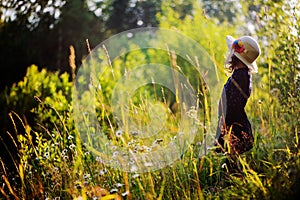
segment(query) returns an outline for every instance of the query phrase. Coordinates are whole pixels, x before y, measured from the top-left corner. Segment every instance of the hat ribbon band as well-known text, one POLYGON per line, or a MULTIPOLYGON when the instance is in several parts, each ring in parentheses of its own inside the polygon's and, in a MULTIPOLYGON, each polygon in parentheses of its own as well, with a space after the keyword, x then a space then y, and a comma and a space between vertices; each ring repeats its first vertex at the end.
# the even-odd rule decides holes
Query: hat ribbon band
POLYGON ((253 62, 251 58, 244 52, 240 52, 242 53, 238 53, 243 57, 250 63, 252 63, 253 62))

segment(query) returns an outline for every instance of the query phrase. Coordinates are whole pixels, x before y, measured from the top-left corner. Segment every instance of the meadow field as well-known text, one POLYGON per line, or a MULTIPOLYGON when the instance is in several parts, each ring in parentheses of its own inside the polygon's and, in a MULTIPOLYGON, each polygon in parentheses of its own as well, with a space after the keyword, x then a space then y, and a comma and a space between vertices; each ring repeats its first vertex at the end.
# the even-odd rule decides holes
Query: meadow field
POLYGON ((147 41, 147 48, 142 48, 145 37, 138 38, 138 32, 132 35, 130 31, 114 36, 117 44, 109 43, 92 48, 86 39, 88 56, 82 61, 82 66, 75 63, 76 49, 70 44, 68 61, 71 73, 54 72, 35 65, 28 66, 24 79, 2 90, 0 97, 1 122, 1 144, 5 151, 0 160, 1 178, 0 199, 143 199, 147 200, 152 199, 162 200, 169 199, 297 199, 300 195, 300 45, 300 4, 296 3, 293 7, 285 1, 259 1, 264 9, 257 12, 257 17, 253 22, 257 28, 255 33, 251 33, 257 39, 261 46, 262 53, 258 60, 259 72, 252 77, 252 93, 246 106, 246 112, 252 125, 254 137, 254 148, 241 155, 230 155, 216 152, 213 145, 205 140, 206 134, 217 120, 212 113, 220 96, 213 96, 217 86, 211 87, 205 80, 212 78, 220 90, 230 74, 223 66, 227 51, 225 39, 226 35, 238 37, 249 33, 244 29, 247 25, 218 22, 205 15, 202 8, 195 5, 193 17, 178 18, 178 13, 167 6, 162 5, 162 14, 157 14, 160 24, 157 30, 167 31, 169 38, 160 45, 154 31, 147 41), (162 165, 145 161, 145 157, 158 150, 168 159, 173 153, 178 157, 162 165), (186 95, 181 94, 193 90, 196 104, 186 95), (127 82, 128 77, 134 78, 137 73, 138 80, 127 82), (228 165, 228 160, 237 164, 234 169, 228 165), (178 39, 177 32, 190 39, 178 39), (125 98, 126 92, 132 92, 130 98, 125 98), (98 124, 96 128, 91 125, 95 120, 98 124), (181 76, 186 78, 187 84, 183 83, 181 76), (140 163, 143 167, 136 166, 131 163, 140 163), (116 50, 111 50, 110 45, 115 45, 116 50), (170 71, 163 70, 166 65, 170 71), (178 139, 182 133, 182 140, 178 139))

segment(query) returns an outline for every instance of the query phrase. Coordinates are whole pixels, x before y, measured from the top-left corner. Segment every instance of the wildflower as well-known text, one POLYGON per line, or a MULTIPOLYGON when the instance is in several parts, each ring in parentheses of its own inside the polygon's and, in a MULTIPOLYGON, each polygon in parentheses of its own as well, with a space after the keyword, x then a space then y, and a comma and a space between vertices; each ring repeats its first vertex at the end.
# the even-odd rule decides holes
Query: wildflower
POLYGON ((116 137, 121 137, 122 133, 123 135, 123 130, 117 130, 116 133, 116 137))
MULTIPOLYGON (((189 133, 197 133, 198 132, 198 128, 191 128, 189 133)), ((206 129, 206 128, 202 123, 202 127, 206 129)), ((199 120, 198 119, 198 121, 199 121, 199 120)), ((200 124, 199 123, 199 125, 200 125, 200 124)))
POLYGON ((90 178, 90 174, 85 174, 84 173, 83 178, 86 179, 90 178))
POLYGON ((226 167, 226 163, 223 163, 221 167, 222 169, 226 167))
POLYGON ((131 177, 136 178, 140 177, 139 176, 139 174, 135 174, 131 177))
POLYGON ((74 137, 71 135, 69 135, 68 138, 68 140, 72 140, 74 137))
POLYGON ((135 162, 134 158, 130 158, 128 162, 128 165, 133 165, 135 162))
POLYGON ((120 162, 117 160, 115 160, 114 163, 115 166, 120 166, 120 162))
POLYGON ((117 151, 113 152, 113 158, 115 158, 119 153, 120 152, 117 151))
POLYGON ((123 197, 128 195, 129 193, 129 191, 127 191, 123 193, 122 194, 123 197))
POLYGON ((97 156, 96 159, 96 161, 102 163, 103 161, 101 157, 99 156, 97 156))
POLYGON ((118 187, 118 188, 123 186, 123 184, 119 183, 118 184, 117 182, 116 187, 118 187))
POLYGON ((54 167, 53 170, 55 172, 59 172, 59 168, 58 167, 54 167))
POLYGON ((208 146, 207 149, 208 151, 212 149, 212 147, 208 146))
POLYGON ((82 189, 82 188, 81 184, 77 184, 73 187, 76 188, 78 190, 82 189))
POLYGON ((114 193, 118 192, 118 189, 116 188, 114 188, 110 190, 110 193, 114 193))
POLYGON ((63 149, 62 154, 63 155, 65 155, 67 153, 67 149, 63 149))
POLYGON ((136 136, 140 133, 137 131, 132 131, 129 133, 133 136, 136 136))
POLYGON ((49 157, 50 152, 49 154, 49 152, 45 152, 44 157, 46 157, 48 160, 49 157))
POLYGON ((85 152, 84 155, 86 156, 90 154, 90 152, 85 152))
POLYGON ((153 164, 149 162, 147 162, 143 165, 146 167, 150 167, 154 165, 153 164))
POLYGON ((135 148, 134 146, 134 151, 135 153, 140 150, 140 146, 136 146, 135 148))
POLYGON ((149 152, 151 152, 152 148, 150 147, 146 147, 146 151, 149 152))
POLYGON ((137 171, 137 166, 136 165, 132 165, 130 171, 133 172, 137 171))
POLYGON ((134 161, 129 161, 128 164, 129 166, 134 164, 136 162, 134 161))
POLYGON ((86 187, 89 183, 89 181, 84 181, 83 183, 86 187))
POLYGON ((189 117, 193 119, 196 119, 197 117, 197 110, 196 109, 192 107, 191 110, 190 110, 187 112, 188 116, 189 117))
POLYGON ((102 170, 101 170, 99 174, 101 175, 105 175, 104 174, 108 172, 106 171, 108 170, 104 169, 102 170))
POLYGON ((75 144, 71 144, 69 147, 71 149, 73 149, 77 146, 75 144))

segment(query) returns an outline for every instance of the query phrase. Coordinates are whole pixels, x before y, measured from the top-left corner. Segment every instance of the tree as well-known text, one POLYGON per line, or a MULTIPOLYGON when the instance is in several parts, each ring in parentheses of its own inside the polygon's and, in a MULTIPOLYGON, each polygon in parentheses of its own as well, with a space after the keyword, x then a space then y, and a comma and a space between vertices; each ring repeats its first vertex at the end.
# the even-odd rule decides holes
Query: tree
POLYGON ((161 4, 161 0, 142 1, 120 0, 115 0, 109 5, 111 11, 110 16, 106 23, 107 28, 113 33, 119 33, 119 32, 135 28, 144 27, 155 27, 159 24, 156 18, 156 14, 160 9, 161 4))
POLYGON ((16 21, 21 26, 25 25, 32 30, 37 27, 41 23, 48 22, 49 28, 53 27, 53 24, 58 20, 60 13, 60 8, 64 5, 66 1, 55 1, 39 0, 35 1, 13 0, 3 0, 1 3, 1 9, 2 13, 1 17, 3 18, 5 22, 16 21), (4 12, 9 12, 11 15, 4 15, 4 12))
POLYGON ((150 26, 157 26, 156 14, 160 7, 161 1, 152 1, 106 0, 102 1, 84 0, 48 1, 43 0, 31 1, 6 0, 1 2, 1 17, 5 19, 0 28, 1 47, 0 54, 0 60, 2 67, 0 70, 1 77, 0 90, 9 85, 19 80, 24 76, 27 65, 36 64, 41 68, 45 67, 51 70, 70 71, 68 64, 69 46, 71 45, 75 46, 77 66, 79 66, 83 57, 88 54, 86 43, 88 38, 92 48, 113 34, 126 30, 139 27, 150 26), (9 9, 16 18, 9 18, 3 15, 9 9))
POLYGON ((25 74, 26 69, 29 65, 33 64, 53 70, 69 71, 68 62, 69 48, 70 44, 75 46, 77 57, 77 63, 79 66, 82 57, 88 53, 86 47, 85 39, 89 38, 92 43, 97 44, 104 38, 103 27, 104 22, 97 18, 94 13, 89 10, 85 1, 80 0, 64 1, 65 3, 58 3, 53 0, 51 5, 48 1, 32 1, 25 3, 25 1, 3 1, 3 9, 11 9, 15 10, 17 18, 13 20, 9 19, 1 25, 0 29, 1 47, 0 54, 1 70, 0 68, 1 80, 0 89, 21 79, 25 74))
POLYGON ((225 21, 232 23, 237 21, 239 17, 243 16, 242 13, 242 5, 241 5, 239 0, 227 1, 226 2, 217 0, 202 0, 203 4, 203 8, 208 16, 214 17, 214 18, 218 19, 219 23, 221 23, 225 21))
POLYGON ((264 41, 262 49, 262 59, 264 60, 265 64, 269 71, 269 87, 274 91, 278 89, 280 90, 279 98, 281 103, 285 109, 286 112, 293 112, 291 114, 296 114, 296 119, 299 119, 300 107, 299 103, 300 101, 300 83, 299 79, 300 75, 300 43, 299 45, 300 37, 300 4, 297 0, 294 3, 282 0, 276 1, 263 1, 261 0, 256 3, 260 5, 259 20, 259 33, 263 41, 264 41))

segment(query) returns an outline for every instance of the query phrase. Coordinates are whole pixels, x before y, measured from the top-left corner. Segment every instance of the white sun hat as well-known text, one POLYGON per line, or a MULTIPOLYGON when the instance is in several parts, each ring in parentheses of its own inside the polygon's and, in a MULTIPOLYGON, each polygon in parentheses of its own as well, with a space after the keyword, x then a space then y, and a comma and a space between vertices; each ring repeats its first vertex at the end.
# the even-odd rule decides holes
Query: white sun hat
POLYGON ((229 54, 225 62, 225 66, 228 65, 231 60, 232 56, 233 55, 234 55, 239 59, 246 65, 247 65, 250 70, 251 68, 251 72, 256 73, 258 72, 257 64, 256 63, 256 59, 260 56, 261 52, 259 45, 255 39, 249 36, 244 36, 237 39, 235 39, 231 36, 226 36, 226 41, 228 48, 229 54))

